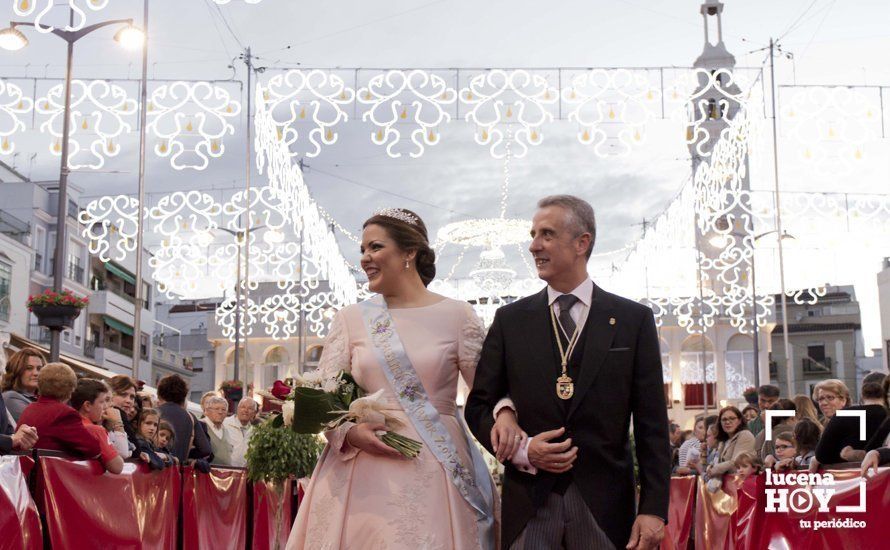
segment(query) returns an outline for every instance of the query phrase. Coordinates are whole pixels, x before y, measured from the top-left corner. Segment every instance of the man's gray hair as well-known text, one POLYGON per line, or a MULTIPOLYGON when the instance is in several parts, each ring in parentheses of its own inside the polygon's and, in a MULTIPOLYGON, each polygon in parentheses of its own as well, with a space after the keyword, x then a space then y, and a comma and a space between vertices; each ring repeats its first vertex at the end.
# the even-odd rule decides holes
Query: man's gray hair
POLYGON ((584 233, 589 233, 591 236, 591 241, 586 254, 588 260, 592 253, 596 238, 596 224, 594 211, 591 205, 586 201, 578 197, 571 195, 550 195, 539 200, 538 204, 538 208, 543 208, 551 206, 558 206, 564 208, 569 214, 567 222, 568 227, 573 231, 575 237, 579 236, 584 233))
POLYGON ((240 407, 241 404, 247 402, 251 403, 254 407, 254 410, 258 412, 259 408, 259 403, 254 399, 250 397, 244 397, 239 401, 238 406, 240 407))
POLYGON ((205 409, 212 407, 212 406, 220 404, 226 406, 228 409, 228 401, 224 398, 220 396, 213 396, 209 397, 205 403, 205 409))

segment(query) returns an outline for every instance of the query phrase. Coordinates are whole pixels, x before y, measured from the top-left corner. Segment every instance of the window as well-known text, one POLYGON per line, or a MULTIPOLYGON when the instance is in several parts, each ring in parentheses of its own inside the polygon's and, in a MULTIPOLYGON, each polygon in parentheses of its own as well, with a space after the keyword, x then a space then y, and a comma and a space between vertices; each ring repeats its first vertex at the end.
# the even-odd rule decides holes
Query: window
POLYGON ((44 259, 46 256, 46 232, 44 228, 38 225, 39 226, 35 226, 34 240, 35 254, 35 260, 34 269, 39 272, 43 272, 44 268, 44 259))
POLYGON ((694 334, 685 340, 681 348, 680 360, 681 380, 683 391, 685 409, 703 408, 705 404, 705 395, 707 394, 707 407, 713 407, 716 402, 716 369, 714 360, 713 345, 710 340, 694 334))
POLYGON ((143 303, 143 308, 146 310, 151 310, 151 300, 152 298, 151 293, 151 289, 152 289, 151 285, 147 283, 143 283, 143 291, 142 295, 143 303))
POLYGON ((149 339, 148 334, 142 333, 140 337, 140 354, 141 358, 147 360, 148 358, 148 343, 149 339))
POLYGON ((69 329, 62 332, 62 340, 66 343, 70 344, 71 342, 71 336, 72 334, 70 329, 69 329))
POLYGON ((0 321, 8 322, 10 317, 10 293, 12 270, 11 266, 4 262, 0 262, 0 321))

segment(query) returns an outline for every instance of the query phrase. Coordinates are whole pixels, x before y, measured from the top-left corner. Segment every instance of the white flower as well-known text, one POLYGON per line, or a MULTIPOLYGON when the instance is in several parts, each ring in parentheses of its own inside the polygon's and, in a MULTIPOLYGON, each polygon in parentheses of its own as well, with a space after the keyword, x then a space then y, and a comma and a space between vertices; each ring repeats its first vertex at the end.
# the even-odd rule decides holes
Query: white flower
POLYGON ((329 393, 334 393, 338 391, 342 381, 337 378, 328 378, 321 383, 321 387, 324 392, 329 393))
POLYGON ((283 421, 285 426, 291 426, 293 422, 294 416, 294 402, 289 400, 282 405, 282 409, 283 421))

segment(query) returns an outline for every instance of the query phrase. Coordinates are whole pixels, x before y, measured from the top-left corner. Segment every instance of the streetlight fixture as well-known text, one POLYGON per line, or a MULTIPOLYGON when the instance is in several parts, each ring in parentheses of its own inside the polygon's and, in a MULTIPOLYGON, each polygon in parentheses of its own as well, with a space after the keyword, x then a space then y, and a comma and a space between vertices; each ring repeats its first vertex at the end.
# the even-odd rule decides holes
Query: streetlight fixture
MULTIPOLYGON (((56 28, 50 32, 67 42, 67 54, 65 84, 65 97, 63 115, 63 128, 61 144, 61 156, 58 197, 56 238, 53 267, 53 287, 56 292, 61 292, 63 287, 65 268, 67 236, 67 182, 70 171, 68 166, 70 125, 72 69, 74 44, 79 40, 97 30, 113 25, 123 25, 114 38, 123 46, 129 48, 138 48, 144 45, 145 39, 144 32, 133 25, 133 19, 117 19, 97 23, 75 31, 56 28)), ((28 45, 28 40, 25 34, 20 31, 17 27, 34 27, 36 23, 26 22, 11 22, 9 28, 0 30, 0 48, 10 51, 19 51, 28 45)), ((60 331, 52 331, 50 346, 50 361, 58 361, 60 354, 60 331)), ((70 26, 74 27, 74 9, 70 13, 70 26)))

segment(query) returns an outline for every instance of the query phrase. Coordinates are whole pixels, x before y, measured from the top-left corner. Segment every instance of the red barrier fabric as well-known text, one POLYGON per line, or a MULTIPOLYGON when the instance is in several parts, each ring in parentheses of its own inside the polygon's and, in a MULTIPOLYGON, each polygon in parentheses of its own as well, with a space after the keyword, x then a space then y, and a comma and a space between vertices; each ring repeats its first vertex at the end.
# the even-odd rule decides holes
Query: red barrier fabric
POLYGON ((696 506, 695 537, 697 547, 734 549, 791 548, 844 548, 881 549, 890 547, 890 522, 885 518, 890 507, 890 469, 884 468, 876 476, 866 479, 860 478, 858 470, 842 470, 821 472, 833 476, 834 485, 819 483, 768 483, 765 474, 750 478, 739 484, 738 476, 725 476, 722 490, 716 494, 709 493, 703 481, 699 481, 696 506), (817 490, 826 502, 822 505, 816 495, 817 490), (787 490, 787 499, 778 496, 782 490, 787 490), (859 510, 837 509, 844 506, 859 510), (772 491, 772 504, 767 491, 772 491), (820 512, 820 506, 827 509, 820 512), (774 510, 767 510, 772 505, 774 510))
POLYGON ((668 523, 665 529, 665 537, 661 545, 662 550, 685 550, 690 547, 689 540, 693 523, 693 515, 697 485, 697 477, 693 476, 671 478, 670 491, 670 502, 668 514, 668 523))
POLYGON ((197 549, 244 548, 246 543, 246 533, 248 508, 247 489, 247 472, 243 470, 213 468, 209 474, 200 473, 189 467, 182 467, 183 482, 182 513, 183 529, 183 547, 187 550, 197 549))
POLYGON ((293 480, 289 479, 280 485, 258 482, 253 484, 253 550, 263 550, 276 548, 275 539, 279 540, 277 548, 284 548, 291 530, 291 519, 293 480))
POLYGON ((30 457, 6 456, 0 458, 0 550, 40 550, 43 544, 41 524, 37 509, 29 491, 25 473, 22 466, 27 463, 34 464, 30 457))
POLYGON ((54 549, 126 548, 143 549, 163 549, 176 547, 177 524, 180 483, 178 469, 170 468, 160 471, 152 471, 144 464, 125 463, 123 472, 118 475, 107 473, 98 461, 75 461, 54 457, 41 457, 38 484, 42 511, 45 515, 49 538, 54 549))

